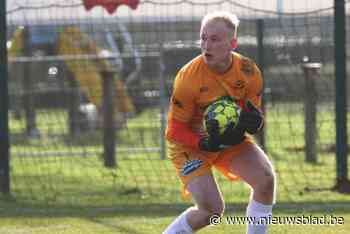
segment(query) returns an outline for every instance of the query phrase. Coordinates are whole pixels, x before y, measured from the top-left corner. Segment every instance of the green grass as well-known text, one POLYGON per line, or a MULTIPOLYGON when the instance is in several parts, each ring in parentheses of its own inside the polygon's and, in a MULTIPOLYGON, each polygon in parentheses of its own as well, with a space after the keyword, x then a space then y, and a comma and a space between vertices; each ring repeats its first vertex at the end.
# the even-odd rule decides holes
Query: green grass
MULTIPOLYGON (((160 160, 158 148, 160 143, 159 114, 158 109, 150 109, 128 121, 124 129, 118 131, 116 152, 118 167, 110 169, 103 166, 102 145, 102 131, 82 134, 74 139, 68 135, 66 111, 39 111, 38 116, 38 126, 41 132, 41 139, 29 139, 24 135, 25 121, 10 118, 11 140, 11 186, 13 198, 0 197, 0 233, 161 233, 165 226, 191 202, 181 200, 179 191, 180 185, 169 160, 160 160)), ((327 213, 345 217, 345 225, 329 226, 305 225, 301 226, 281 225, 271 226, 271 233, 345 233, 348 227, 350 195, 340 194, 330 190, 335 181, 335 163, 334 146, 335 138, 334 115, 328 105, 321 105, 317 114, 317 122, 318 134, 317 141, 318 163, 306 163, 304 159, 304 129, 302 104, 278 105, 268 106, 267 125, 267 151, 276 169, 278 181, 278 206, 274 214, 281 216, 308 214, 319 216, 327 213)), ((250 189, 241 182, 231 183, 215 172, 229 210, 226 215, 243 215, 245 205, 249 196, 250 189)), ((220 225, 200 233, 244 233, 244 225, 220 225)))
MULTIPOLYGON (((118 167, 113 169, 103 167, 102 144, 102 131, 82 134, 75 138, 70 137, 66 129, 67 113, 62 110, 38 111, 38 126, 43 136, 39 139, 29 139, 24 136, 24 121, 10 118, 12 154, 11 164, 12 174, 12 189, 17 197, 26 200, 31 203, 48 203, 71 204, 84 206, 91 202, 104 206, 110 204, 122 204, 126 202, 132 204, 182 202, 179 192, 180 185, 169 160, 159 160, 160 156, 158 149, 160 140, 159 119, 159 109, 148 109, 129 121, 124 129, 118 131, 116 153, 118 167), (32 156, 39 154, 44 156, 32 156)), ((267 123, 267 151, 276 169, 278 178, 278 200, 282 202, 333 201, 349 201, 350 199, 346 196, 330 191, 335 181, 335 158, 332 149, 334 145, 334 116, 327 105, 320 105, 317 117, 318 136, 317 140, 318 163, 304 163, 304 138, 303 107, 299 104, 278 105, 268 106, 267 123)), ((221 176, 217 175, 222 190, 227 198, 227 202, 245 202, 249 194, 249 188, 241 183, 230 183, 221 176)))
MULTIPOLYGON (((82 209, 77 209, 70 207, 41 207, 19 206, 22 205, 12 201, 0 202, 0 233, 4 234, 11 233, 62 234, 85 233, 90 234, 142 234, 161 233, 170 222, 185 208, 183 205, 161 206, 148 205, 138 206, 130 206, 126 205, 119 207, 99 208, 93 207, 82 209)), ((339 219, 344 217, 344 225, 270 225, 270 233, 282 234, 284 233, 293 234, 304 233, 317 234, 348 233, 350 226, 350 222, 349 205, 344 204, 331 208, 324 206, 308 204, 300 208, 286 207, 276 208, 274 212, 275 217, 309 216, 318 217, 333 215, 339 219)), ((204 234, 237 233, 245 233, 245 225, 223 223, 214 227, 209 227, 198 232, 204 234)), ((231 206, 225 213, 225 217, 234 216, 244 216, 244 205, 231 206)))

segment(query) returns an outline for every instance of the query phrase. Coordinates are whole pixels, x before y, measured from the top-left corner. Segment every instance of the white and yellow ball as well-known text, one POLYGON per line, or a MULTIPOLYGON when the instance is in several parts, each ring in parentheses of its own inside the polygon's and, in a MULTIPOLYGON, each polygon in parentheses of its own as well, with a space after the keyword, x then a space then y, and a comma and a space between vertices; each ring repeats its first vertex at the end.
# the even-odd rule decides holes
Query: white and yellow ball
POLYGON ((219 99, 210 104, 206 109, 204 113, 203 126, 204 124, 205 131, 207 128, 208 130, 207 125, 209 121, 216 120, 218 124, 220 134, 223 134, 227 127, 231 124, 233 124, 233 126, 236 126, 238 122, 240 112, 240 108, 238 104, 230 97, 223 97, 219 99))

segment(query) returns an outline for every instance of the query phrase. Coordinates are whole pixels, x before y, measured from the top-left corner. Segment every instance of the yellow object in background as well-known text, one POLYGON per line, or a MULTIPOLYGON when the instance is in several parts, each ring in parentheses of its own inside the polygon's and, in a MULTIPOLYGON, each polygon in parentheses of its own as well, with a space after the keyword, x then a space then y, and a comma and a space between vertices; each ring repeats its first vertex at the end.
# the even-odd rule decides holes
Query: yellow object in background
MULTIPOLYGON (((66 65, 73 74, 79 85, 90 101, 100 109, 102 105, 102 73, 105 71, 113 71, 111 64, 105 59, 103 60, 99 59, 82 59, 80 60, 69 60, 65 61, 66 65)), ((68 27, 61 32, 59 37, 58 52, 61 55, 74 55, 78 56, 89 55, 99 55, 101 51, 92 40, 89 39, 87 35, 83 33, 76 27, 68 27)), ((132 113, 136 110, 131 99, 128 95, 123 84, 122 80, 117 77, 117 72, 114 72, 115 84, 115 98, 114 102, 116 106, 116 111, 124 113, 132 113)))

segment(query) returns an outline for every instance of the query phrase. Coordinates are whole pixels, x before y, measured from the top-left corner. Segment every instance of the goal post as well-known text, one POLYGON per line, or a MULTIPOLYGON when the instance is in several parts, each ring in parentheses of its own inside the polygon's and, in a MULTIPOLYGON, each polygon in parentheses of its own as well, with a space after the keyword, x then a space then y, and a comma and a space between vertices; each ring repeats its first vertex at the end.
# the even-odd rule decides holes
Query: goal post
POLYGON ((6 17, 6 1, 1 1, 0 4, 0 192, 6 194, 10 193, 10 166, 9 143, 9 137, 8 114, 8 84, 7 61, 7 49, 6 44, 7 40, 6 35, 7 28, 6 17))
POLYGON ((349 153, 347 126, 347 87, 347 71, 346 69, 347 65, 346 32, 346 6, 344 0, 334 0, 334 46, 335 68, 335 85, 337 92, 335 99, 335 109, 336 117, 335 116, 336 127, 336 183, 334 187, 335 190, 345 193, 350 193, 350 182, 348 176, 348 151, 349 153))

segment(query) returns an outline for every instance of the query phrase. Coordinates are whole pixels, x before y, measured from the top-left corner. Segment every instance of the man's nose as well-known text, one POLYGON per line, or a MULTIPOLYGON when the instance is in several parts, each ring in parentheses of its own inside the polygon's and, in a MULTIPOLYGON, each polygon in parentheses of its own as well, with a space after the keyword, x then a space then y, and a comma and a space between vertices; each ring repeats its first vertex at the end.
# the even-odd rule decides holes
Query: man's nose
POLYGON ((208 41, 210 40, 206 40, 202 42, 202 44, 203 42, 202 47, 207 50, 210 49, 211 45, 212 44, 208 41))

